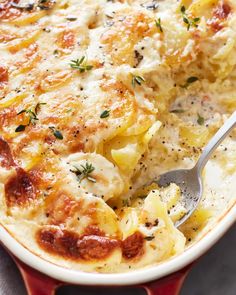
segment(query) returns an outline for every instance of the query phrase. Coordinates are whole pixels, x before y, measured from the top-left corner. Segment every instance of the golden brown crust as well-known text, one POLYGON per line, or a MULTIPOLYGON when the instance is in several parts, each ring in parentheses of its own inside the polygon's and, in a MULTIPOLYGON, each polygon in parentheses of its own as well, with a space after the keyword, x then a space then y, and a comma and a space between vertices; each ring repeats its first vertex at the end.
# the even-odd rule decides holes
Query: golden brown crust
POLYGON ((5 185, 5 193, 6 201, 7 205, 9 208, 13 206, 23 206, 29 203, 36 198, 36 189, 33 183, 31 176, 25 171, 21 168, 16 167, 16 175, 12 176, 7 182, 5 185))
POLYGON ((223 29, 224 27, 224 23, 227 19, 232 11, 232 7, 230 5, 227 1, 222 1, 224 2, 219 3, 219 5, 213 9, 213 17, 210 19, 209 19, 207 23, 215 33, 223 29))
POLYGON ((124 11, 121 15, 117 15, 115 19, 113 20, 114 22, 113 26, 104 33, 101 38, 101 42, 107 46, 106 49, 107 53, 111 54, 112 60, 114 65, 129 64, 134 67, 137 63, 137 60, 135 55, 134 46, 140 40, 147 36, 151 36, 155 31, 155 24, 151 22, 153 20, 143 13, 133 13, 129 11, 124 11))
POLYGON ((89 227, 82 236, 79 236, 75 233, 63 230, 57 229, 41 229, 37 234, 37 240, 40 245, 47 251, 51 252, 55 255, 60 255, 66 258, 74 260, 91 261, 95 261, 107 259, 112 253, 112 252, 118 248, 121 248, 123 257, 128 260, 134 259, 136 260, 140 258, 144 252, 144 239, 143 235, 139 232, 134 233, 134 234, 122 241, 105 237, 103 233, 98 229, 94 227, 93 228, 89 227))
POLYGON ((139 232, 135 232, 135 233, 125 239, 122 243, 122 253, 124 258, 129 260, 132 259, 137 259, 144 254, 144 235, 139 232))
POLYGON ((17 0, 13 1, 9 0, 6 0, 0 3, 0 20, 9 20, 14 19, 22 15, 22 10, 18 9, 15 6, 14 8, 14 3, 16 6, 19 1, 20 0, 17 0))
POLYGON ((58 254, 63 257, 75 260, 80 260, 88 262, 90 261, 103 260, 110 256, 115 249, 119 246, 119 242, 115 239, 111 239, 102 236, 92 235, 79 236, 75 233, 61 230, 57 230, 53 229, 49 230, 45 229, 41 229, 37 234, 37 238, 38 242, 46 251, 50 251, 54 254, 58 254))
POLYGON ((0 137, 0 160, 1 166, 8 168, 15 166, 15 162, 14 162, 12 154, 8 143, 0 137))

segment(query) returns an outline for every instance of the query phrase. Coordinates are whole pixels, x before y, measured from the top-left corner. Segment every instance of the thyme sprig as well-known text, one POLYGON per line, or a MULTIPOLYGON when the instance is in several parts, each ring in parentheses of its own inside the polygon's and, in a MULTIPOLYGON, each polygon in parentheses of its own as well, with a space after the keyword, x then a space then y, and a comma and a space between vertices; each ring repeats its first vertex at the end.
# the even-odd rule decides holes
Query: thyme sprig
POLYGON ((186 88, 185 89, 189 87, 189 85, 199 80, 199 78, 194 76, 189 77, 186 81, 185 84, 179 86, 182 88, 186 88))
POLYGON ((191 27, 195 27, 196 29, 198 26, 198 22, 199 24, 200 18, 198 17, 194 18, 190 17, 187 15, 185 6, 181 6, 181 9, 180 9, 183 19, 183 21, 186 25, 187 23, 187 30, 189 31, 191 27))
POLYGON ((163 28, 162 27, 161 20, 159 17, 158 20, 155 20, 156 27, 159 28, 160 32, 163 33, 163 28))
POLYGON ((20 132, 24 131, 26 127, 32 124, 33 125, 35 125, 38 120, 39 120, 37 116, 39 110, 41 105, 45 105, 47 103, 37 103, 34 109, 24 109, 17 113, 17 115, 20 115, 24 113, 28 116, 28 123, 26 124, 20 124, 15 130, 15 132, 20 132))
POLYGON ((76 166, 74 166, 75 170, 71 170, 71 172, 75 173, 80 183, 83 179, 87 178, 90 181, 95 183, 96 181, 96 179, 91 176, 91 174, 95 169, 95 167, 90 163, 86 162, 86 164, 85 165, 81 165, 80 164, 81 168, 79 168, 76 166))
POLYGON ((74 69, 77 69, 81 72, 79 73, 83 73, 92 69, 93 67, 93 66, 86 63, 86 60, 85 56, 83 56, 80 58, 75 60, 71 60, 70 66, 74 69))

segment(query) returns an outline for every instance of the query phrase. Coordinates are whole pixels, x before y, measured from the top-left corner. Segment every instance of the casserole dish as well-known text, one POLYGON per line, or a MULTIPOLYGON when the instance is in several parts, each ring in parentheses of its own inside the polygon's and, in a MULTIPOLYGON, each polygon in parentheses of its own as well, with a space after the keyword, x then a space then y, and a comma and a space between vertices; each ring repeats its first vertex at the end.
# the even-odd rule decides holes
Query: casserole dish
POLYGON ((2 226, 0 229, 0 238, 2 244, 12 256, 18 267, 22 275, 29 295, 54 295, 56 288, 62 285, 70 284, 96 287, 103 286, 118 288, 120 286, 128 286, 144 288, 148 295, 178 295, 182 285, 187 274, 194 263, 198 258, 206 253, 226 232, 236 221, 236 207, 234 203, 226 214, 219 219, 217 225, 212 229, 197 243, 185 251, 184 253, 173 259, 160 265, 143 270, 134 271, 129 273, 119 274, 94 274, 75 271, 64 269, 48 262, 34 255, 28 251, 21 245, 14 240, 2 226))
POLYGON ((159 292, 177 292, 190 264, 207 250, 227 229, 235 221, 236 149, 236 132, 232 133, 218 149, 204 171, 204 194, 198 209, 184 225, 177 229, 173 224, 188 212, 180 201, 181 191, 177 185, 171 184, 166 188, 160 188, 155 184, 147 185, 151 180, 170 169, 192 167, 210 138, 236 108, 235 94, 236 76, 236 6, 233 0, 192 0, 175 1, 111 0, 34 0, 3 0, 0 4, 0 220, 1 226, 0 237, 3 244, 12 254, 20 268, 30 292, 52 293, 55 286, 61 283, 73 283, 87 285, 139 285, 158 293, 158 284, 167 289, 159 292), (47 288, 41 287, 40 282, 45 275, 49 277, 46 281, 47 288), (34 271, 31 279, 29 274, 31 267, 34 271))

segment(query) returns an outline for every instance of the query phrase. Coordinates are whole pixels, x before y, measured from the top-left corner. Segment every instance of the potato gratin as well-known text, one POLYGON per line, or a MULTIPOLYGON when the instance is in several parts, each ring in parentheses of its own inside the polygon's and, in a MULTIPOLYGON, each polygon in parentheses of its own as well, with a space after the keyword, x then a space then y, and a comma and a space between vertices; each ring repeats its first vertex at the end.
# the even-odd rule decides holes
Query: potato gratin
POLYGON ((204 172, 204 197, 194 215, 178 230, 173 223, 185 214, 187 210, 179 203, 180 191, 174 183, 164 189, 154 184, 144 186, 154 177, 171 169, 192 167, 206 144, 216 131, 236 108, 236 0, 148 0, 110 0, 0 0, 0 219, 1 224, 25 247, 37 255, 60 266, 86 271, 107 272, 127 271, 155 264, 182 253, 187 247, 202 238, 235 201, 236 181, 236 132, 226 139, 209 162, 204 172))

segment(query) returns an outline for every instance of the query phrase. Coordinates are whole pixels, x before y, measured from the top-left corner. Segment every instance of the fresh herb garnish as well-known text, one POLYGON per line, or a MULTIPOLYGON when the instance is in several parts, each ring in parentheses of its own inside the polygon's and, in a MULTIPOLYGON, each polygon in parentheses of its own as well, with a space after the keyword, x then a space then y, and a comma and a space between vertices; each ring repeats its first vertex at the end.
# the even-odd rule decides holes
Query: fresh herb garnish
POLYGON ((191 26, 194 27, 198 28, 196 27, 198 27, 198 22, 199 24, 200 19, 199 17, 193 18, 189 17, 186 13, 186 9, 185 6, 181 6, 181 9, 180 9, 183 19, 183 21, 186 25, 187 23, 187 30, 189 31, 191 26))
POLYGON ((37 103, 35 107, 35 113, 37 114, 39 112, 41 105, 46 105, 46 103, 37 103))
POLYGON ((199 78, 194 76, 192 76, 187 79, 185 84, 184 85, 180 85, 181 88, 188 88, 189 85, 199 80, 199 78))
POLYGON ((27 125, 19 125, 15 130, 15 132, 20 132, 24 131, 27 125))
POLYGON ((107 118, 110 114, 110 110, 105 110, 101 113, 100 118, 107 118))
POLYGON ((195 82, 199 80, 197 77, 192 76, 187 79, 187 83, 190 84, 195 82))
POLYGON ((93 67, 92 65, 88 65, 86 62, 85 56, 83 56, 79 59, 75 60, 71 60, 70 66, 74 69, 78 69, 81 73, 83 73, 92 69, 93 67))
POLYGON ((161 19, 160 18, 157 20, 155 20, 156 27, 159 28, 160 32, 164 33, 163 32, 163 29, 161 23, 161 19))
POLYGON ((57 139, 62 140, 63 140, 63 136, 61 132, 54 127, 52 126, 49 127, 49 128, 53 133, 53 134, 57 139))
POLYGON ((174 109, 169 112, 174 113, 183 113, 186 111, 182 109, 174 109))
POLYGON ((34 111, 30 109, 25 109, 21 111, 16 114, 19 115, 25 113, 28 115, 29 119, 29 121, 27 125, 31 125, 29 124, 35 125, 37 120, 38 120, 36 111, 34 109, 34 111))
POLYGON ((95 169, 91 163, 86 162, 86 164, 85 165, 81 165, 80 164, 81 168, 79 168, 75 166, 74 165, 75 170, 71 170, 71 172, 75 173, 80 183, 83 179, 87 178, 87 179, 92 182, 96 182, 96 179, 90 176, 92 175, 90 175, 95 169))
POLYGON ((205 121, 205 120, 198 112, 197 116, 198 115, 197 123, 200 125, 204 125, 205 121))
POLYGON ((132 85, 134 88, 136 84, 141 85, 143 81, 144 83, 145 81, 145 79, 143 77, 134 75, 132 77, 132 85))
POLYGON ((38 112, 41 105, 45 105, 47 103, 37 103, 34 109, 35 110, 29 109, 24 109, 17 113, 17 115, 20 115, 24 113, 28 116, 28 123, 24 125, 22 124, 18 126, 15 130, 15 132, 20 132, 24 131, 26 127, 30 125, 30 124, 35 125, 36 123, 39 119, 37 117, 38 112))

